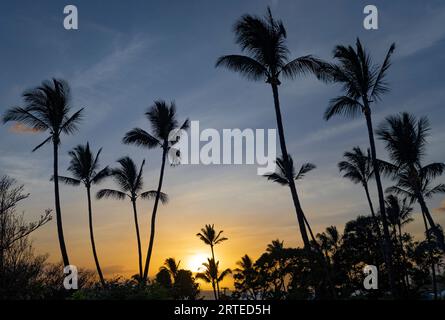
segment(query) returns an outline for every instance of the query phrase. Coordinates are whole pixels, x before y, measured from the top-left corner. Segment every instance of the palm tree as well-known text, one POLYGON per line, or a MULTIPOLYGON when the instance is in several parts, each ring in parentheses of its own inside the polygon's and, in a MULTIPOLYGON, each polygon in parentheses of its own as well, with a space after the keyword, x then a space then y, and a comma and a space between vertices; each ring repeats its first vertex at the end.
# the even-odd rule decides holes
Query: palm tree
MULTIPOLYGON (((132 204, 136 231, 138 251, 139 276, 141 280, 143 276, 142 267, 142 254, 141 243, 136 202, 138 198, 147 199, 152 199, 156 197, 157 192, 152 190, 151 191, 141 192, 143 188, 143 168, 145 163, 145 159, 138 170, 133 160, 129 156, 121 158, 117 162, 119 163, 120 167, 111 170, 109 175, 114 179, 115 183, 119 186, 119 190, 105 189, 100 190, 97 194, 97 199, 108 198, 112 198, 122 200, 129 198, 132 204)), ((161 192, 160 195, 160 201, 165 204, 168 200, 168 196, 161 192)))
MULTIPOLYGON (((302 165, 297 173, 294 166, 292 157, 288 154, 287 159, 288 159, 287 166, 283 156, 276 159, 276 172, 264 175, 267 179, 271 181, 279 184, 284 186, 288 186, 292 182, 300 180, 304 178, 306 174, 315 169, 317 167, 311 163, 305 163, 302 165)), ((319 261, 323 268, 326 274, 327 280, 330 285, 333 297, 336 298, 336 293, 331 279, 329 267, 318 242, 306 217, 304 216, 304 221, 310 235, 314 249, 317 251, 320 257, 319 261)), ((311 248, 311 246, 305 246, 306 250, 311 248)), ((312 252, 309 249, 308 252, 312 252)))
POLYGON ((344 172, 343 177, 350 179, 353 183, 362 185, 365 191, 366 196, 371 213, 379 240, 382 241, 381 231, 378 220, 375 213, 369 190, 369 180, 373 177, 374 173, 372 162, 369 148, 366 155, 359 147, 354 147, 352 151, 343 153, 346 160, 340 162, 338 165, 340 172, 344 172))
POLYGON ((331 80, 336 83, 340 83, 343 87, 344 94, 331 100, 329 106, 324 115, 325 120, 328 120, 335 115, 343 115, 349 117, 355 117, 362 113, 365 116, 369 138, 371 154, 378 194, 379 204, 384 236, 385 261, 389 269, 389 275, 391 291, 395 294, 395 275, 392 266, 392 249, 387 218, 385 210, 385 204, 384 193, 380 176, 379 162, 377 158, 372 119, 372 112, 371 103, 380 100, 383 94, 388 92, 389 88, 385 80, 387 71, 391 64, 391 57, 395 49, 395 44, 391 45, 382 64, 380 65, 374 65, 369 55, 363 47, 359 39, 356 40, 356 50, 351 46, 338 45, 334 50, 334 58, 338 60, 338 64, 332 66, 328 69, 331 76, 331 80))
MULTIPOLYGON (((77 130, 77 126, 82 117, 83 108, 71 115, 70 114, 71 109, 70 100, 71 98, 69 84, 62 80, 52 79, 52 81, 45 81, 39 86, 35 88, 24 92, 23 96, 25 107, 13 107, 6 112, 2 120, 5 123, 12 121, 20 122, 38 132, 49 132, 49 136, 41 143, 33 149, 33 153, 47 143, 53 142, 53 176, 58 177, 58 151, 61 141, 62 134, 74 134, 77 130)), ((69 266, 69 259, 64 239, 61 210, 58 179, 54 179, 54 188, 56 219, 59 243, 63 261, 65 266, 69 266)))
POLYGON ((407 197, 401 200, 395 195, 390 194, 386 198, 388 220, 390 224, 393 228, 393 233, 397 238, 397 232, 399 239, 403 249, 402 235, 403 237, 402 231, 402 227, 413 221, 411 216, 412 214, 413 208, 409 206, 407 197))
POLYGON ((71 173, 73 177, 58 176, 58 180, 68 185, 75 186, 79 186, 82 182, 86 188, 87 194, 89 225, 90 239, 96 268, 102 285, 105 286, 105 282, 97 255, 93 230, 92 206, 91 199, 91 186, 100 183, 103 179, 109 175, 109 168, 107 167, 99 171, 99 156, 102 150, 100 148, 95 157, 90 149, 89 142, 85 145, 79 145, 69 152, 69 156, 71 157, 70 164, 67 170, 71 173))
POLYGON ((329 254, 330 253, 335 252, 338 248, 339 243, 340 239, 340 236, 336 227, 335 226, 331 226, 326 228, 326 231, 321 233, 316 236, 320 244, 321 248, 324 252, 326 257, 326 259, 329 263, 331 260, 329 254))
POLYGON ((151 219, 151 227, 150 238, 146 260, 143 276, 143 280, 147 280, 152 251, 154 242, 156 220, 156 216, 162 188, 166 161, 168 153, 179 140, 179 135, 175 133, 188 129, 190 120, 186 119, 181 126, 176 118, 176 106, 174 102, 169 104, 162 100, 157 100, 148 110, 145 114, 152 128, 151 133, 139 128, 135 128, 126 133, 122 143, 129 144, 133 144, 151 149, 157 147, 161 147, 162 151, 162 159, 158 186, 151 219), (172 142, 172 136, 176 137, 172 142))
POLYGON ((219 273, 219 261, 215 261, 212 257, 212 259, 208 258, 208 262, 202 264, 205 268, 204 272, 197 273, 196 278, 212 284, 215 300, 219 300, 219 291, 217 295, 216 287, 215 289, 216 284, 222 281, 228 275, 232 273, 231 269, 228 268, 219 273))
POLYGON ((174 281, 175 280, 176 280, 178 274, 180 262, 176 263, 176 260, 173 258, 167 258, 164 263, 164 266, 161 267, 160 270, 166 270, 170 274, 174 281))
MULTIPOLYGON (((403 239, 402 227, 413 221, 411 216, 412 214, 413 208, 409 206, 407 197, 401 200, 395 195, 389 194, 386 199, 386 207, 389 223, 392 227, 395 240, 399 242, 400 252, 403 260, 401 261, 405 264, 407 260, 406 253, 404 248, 403 239)), ((403 282, 404 286, 408 289, 409 281, 409 277, 406 271, 406 269, 402 264, 402 273, 404 273, 403 282)))
MULTIPOLYGON (((222 230, 217 233, 215 229, 213 223, 212 225, 208 224, 209 225, 204 225, 206 226, 200 230, 202 231, 195 236, 199 237, 205 244, 210 246, 213 261, 215 261, 214 246, 221 243, 226 240, 229 238, 221 236, 222 232, 223 234, 223 230, 222 230)), ((216 281, 217 290, 218 292, 218 297, 220 293, 219 287, 219 283, 220 282, 216 281)))
POLYGON ((257 283, 258 279, 258 272, 256 267, 252 259, 246 254, 237 262, 238 268, 235 269, 234 280, 235 278, 235 288, 243 293, 247 299, 252 300, 257 300, 260 289, 257 283))
MULTIPOLYGON (((280 78, 293 79, 300 75, 312 73, 322 78, 325 65, 322 61, 310 55, 303 56, 289 61, 289 51, 286 44, 286 31, 282 22, 273 18, 270 8, 268 8, 268 12, 265 18, 249 15, 244 15, 237 21, 234 27, 235 41, 247 55, 226 55, 219 58, 216 63, 216 67, 225 67, 240 74, 249 80, 260 81, 266 81, 272 88, 276 118, 281 150, 284 164, 287 168, 289 162, 288 153, 286 145, 284 129, 280 106, 278 87, 281 83, 280 78)), ((305 225, 305 217, 292 176, 287 176, 302 238, 305 247, 309 247, 310 243, 305 225)))
POLYGON ((410 199, 411 203, 418 202, 421 208, 422 213, 429 223, 431 230, 434 234, 441 249, 445 252, 445 246, 443 233, 435 222, 426 203, 426 199, 431 198, 434 194, 445 193, 445 184, 439 184, 435 186, 431 186, 433 180, 443 174, 445 170, 445 163, 433 163, 423 166, 422 164, 426 151, 427 138, 431 129, 427 118, 425 117, 418 119, 414 116, 407 113, 387 117, 385 121, 380 127, 377 133, 381 140, 386 141, 386 146, 393 164, 394 177, 397 181, 395 186, 388 188, 387 192, 398 194, 410 199))

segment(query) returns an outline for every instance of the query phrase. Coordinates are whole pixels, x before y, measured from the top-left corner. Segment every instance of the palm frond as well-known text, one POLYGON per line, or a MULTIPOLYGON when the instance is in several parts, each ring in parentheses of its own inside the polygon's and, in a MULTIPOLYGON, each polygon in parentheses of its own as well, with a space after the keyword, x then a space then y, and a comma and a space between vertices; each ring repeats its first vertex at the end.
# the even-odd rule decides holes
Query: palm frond
POLYGON ((99 184, 100 183, 106 178, 110 176, 111 172, 109 167, 108 166, 106 167, 100 171, 92 178, 91 182, 95 184, 99 184))
POLYGON ((315 169, 316 169, 316 165, 315 165, 311 163, 306 163, 302 165, 299 171, 294 179, 296 180, 300 180, 300 179, 304 178, 305 175, 309 172, 315 169))
POLYGON ((347 96, 339 96, 331 100, 327 109, 325 112, 324 117, 325 120, 328 120, 335 115, 343 115, 348 117, 353 118, 360 114, 363 109, 363 105, 357 100, 347 96))
MULTIPOLYGON (((58 179, 59 181, 67 185, 76 186, 80 185, 81 181, 77 179, 71 178, 72 177, 60 176, 59 174, 58 179)), ((49 180, 53 181, 54 179, 54 177, 50 177, 52 178, 49 180)))
MULTIPOLYGON (((153 190, 145 192, 144 192, 140 195, 142 199, 151 200, 155 199, 157 196, 157 191, 153 190)), ((169 199, 168 195, 166 193, 160 192, 159 200, 160 200, 162 204, 164 204, 168 203, 169 199)))
POLYGON ((389 68, 391 65, 391 57, 395 49, 395 43, 393 43, 390 47, 383 62, 377 75, 372 89, 370 95, 373 99, 378 100, 380 99, 382 94, 386 93, 389 91, 389 87, 385 81, 386 72, 389 68))
POLYGON ((35 115, 30 112, 28 108, 17 107, 13 107, 7 111, 4 115, 2 119, 3 123, 6 123, 11 121, 15 121, 23 123, 25 125, 30 127, 35 130, 40 131, 46 131, 49 127, 44 120, 39 118, 35 115))
POLYGON ((289 62, 283 67, 281 71, 284 77, 289 79, 293 79, 300 75, 314 74, 318 79, 322 80, 326 80, 330 78, 329 74, 327 71, 331 67, 323 61, 311 55, 307 55, 305 56, 299 57, 289 62))
POLYGON ((425 198, 431 198, 433 195, 438 194, 445 193, 445 184, 440 184, 436 186, 429 190, 424 194, 425 198))
POLYGON ((79 123, 83 118, 83 112, 84 108, 82 108, 79 110, 70 117, 66 119, 65 120, 63 124, 61 125, 60 132, 62 132, 66 134, 72 134, 78 130, 77 126, 79 123))
POLYGON ((96 197, 97 199, 108 198, 112 198, 118 200, 124 200, 127 196, 128 195, 120 191, 109 189, 101 189, 101 190, 97 192, 96 197))
POLYGON ((261 80, 265 80, 267 76, 267 71, 262 64, 254 59, 247 56, 239 55, 226 55, 219 58, 218 59, 214 67, 225 67, 230 70, 237 72, 249 80, 253 80, 256 81, 261 80))
POLYGON ((133 144, 139 146, 144 146, 149 148, 153 148, 157 146, 160 146, 161 144, 158 139, 157 139, 144 130, 139 128, 134 128, 125 134, 123 141, 124 144, 133 144))
POLYGON ((35 152, 36 151, 47 143, 51 141, 53 137, 51 136, 50 136, 41 143, 34 148, 33 148, 32 152, 35 152))

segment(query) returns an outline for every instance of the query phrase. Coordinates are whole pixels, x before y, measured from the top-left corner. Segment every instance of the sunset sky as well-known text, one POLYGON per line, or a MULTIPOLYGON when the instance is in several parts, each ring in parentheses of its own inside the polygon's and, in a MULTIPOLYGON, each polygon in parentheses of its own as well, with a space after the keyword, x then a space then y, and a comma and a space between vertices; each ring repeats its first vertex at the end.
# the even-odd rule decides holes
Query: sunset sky
MULTIPOLYGON (((68 1, 79 8, 79 31, 68 31, 63 28, 63 8, 67 2, 55 1, 0 1, 0 113, 13 106, 22 104, 21 92, 53 77, 66 79, 72 87, 73 111, 85 106, 85 118, 78 134, 62 138, 60 172, 67 175, 68 151, 78 144, 89 141, 94 151, 103 146, 101 164, 113 166, 118 158, 128 155, 138 162, 147 159, 144 178, 146 190, 155 189, 162 151, 121 145, 122 136, 130 129, 137 126, 149 129, 143 114, 155 99, 176 100, 179 119, 199 120, 201 128, 276 128, 271 89, 263 82, 250 82, 231 72, 213 67, 220 54, 239 53, 232 32, 233 23, 244 13, 263 15, 268 4, 276 17, 282 19, 287 29, 289 46, 293 57, 310 54, 329 60, 335 44, 353 44, 358 35, 379 63, 392 42, 397 45, 388 79, 392 90, 375 108, 374 121, 377 126, 389 114, 408 111, 418 116, 428 115, 433 129, 426 161, 444 161, 445 70, 445 2, 438 0, 425 4, 419 1, 373 1, 380 13, 379 31, 367 31, 362 28, 363 8, 368 1, 230 1, 68 1)), ((183 267, 195 269, 211 252, 195 235, 207 223, 215 224, 230 239, 216 248, 216 256, 224 268, 232 267, 245 253, 256 259, 271 241, 278 238, 288 246, 302 245, 288 189, 268 182, 256 173, 256 166, 240 165, 211 166, 185 165, 167 168, 163 191, 170 195, 170 203, 158 210, 157 231, 150 274, 155 275, 165 258, 175 257, 183 267)), ((344 151, 358 145, 365 149, 369 145, 364 119, 349 120, 337 118, 325 123, 322 116, 329 100, 340 93, 339 87, 324 84, 311 77, 284 82, 280 89, 288 147, 296 163, 312 162, 318 167, 297 185, 306 216, 317 233, 334 224, 342 231, 345 223, 360 214, 367 215, 369 211, 361 188, 342 178, 336 167, 344 151)), ((10 124, 0 127, 0 175, 7 174, 24 184, 32 196, 19 207, 31 221, 48 208, 54 208, 53 187, 49 179, 52 173, 52 149, 47 146, 34 153, 30 151, 47 136, 10 124)), ((121 275, 128 276, 137 273, 137 252, 131 204, 127 201, 103 200, 93 202, 96 243, 99 257, 106 276, 121 275)), ((85 188, 61 186, 62 212, 66 241, 71 263, 83 267, 94 268, 88 233, 85 188)), ((51 262, 61 259, 54 220, 32 236, 37 253, 49 253, 51 262)), ((148 241, 149 221, 153 202, 140 200, 139 205, 144 257, 148 241)), ((445 197, 432 198, 429 204, 438 223, 445 225, 445 197)), ((421 238, 422 222, 416 206, 415 221, 406 228, 421 238)), ((378 156, 387 159, 384 147, 378 142, 378 156)), ((115 186, 110 179, 94 189, 115 186)), ((223 286, 232 286, 232 280, 225 282, 223 286)), ((436 182, 445 182, 444 176, 436 182)))

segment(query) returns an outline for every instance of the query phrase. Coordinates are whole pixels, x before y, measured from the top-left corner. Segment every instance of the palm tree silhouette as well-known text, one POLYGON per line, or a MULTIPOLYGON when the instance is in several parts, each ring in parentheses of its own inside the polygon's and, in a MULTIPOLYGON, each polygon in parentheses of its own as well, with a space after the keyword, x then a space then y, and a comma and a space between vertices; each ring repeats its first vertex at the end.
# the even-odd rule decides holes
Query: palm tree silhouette
POLYGON ((386 205, 388 220, 393 229, 393 233, 395 237, 399 236, 397 237, 403 246, 402 239, 402 227, 413 221, 411 216, 412 214, 413 208, 409 206, 407 202, 408 201, 407 197, 401 200, 395 195, 390 194, 386 198, 386 205))
POLYGON ((324 251, 326 258, 327 261, 330 262, 330 258, 329 253, 331 252, 335 252, 338 248, 339 243, 340 239, 340 235, 336 227, 335 226, 331 226, 326 228, 326 231, 321 233, 322 234, 317 234, 317 238, 320 244, 322 250, 324 251))
MULTIPOLYGON (((71 115, 70 116, 71 107, 70 102, 71 98, 69 84, 63 80, 53 79, 50 81, 45 81, 39 86, 33 89, 25 91, 22 96, 24 100, 25 107, 14 107, 8 110, 3 117, 3 123, 14 121, 19 122, 29 127, 38 132, 49 132, 49 136, 41 143, 32 150, 33 152, 37 150, 47 143, 53 142, 53 176, 58 177, 58 151, 61 141, 61 135, 66 134, 68 135, 73 134, 77 131, 77 126, 82 117, 83 108, 71 115)), ((64 265, 67 266, 70 264, 64 238, 60 200, 58 179, 54 179, 54 188, 56 219, 59 243, 64 265)))
MULTIPOLYGON (((226 240, 228 240, 228 238, 226 237, 222 237, 223 230, 219 231, 218 233, 216 232, 213 223, 212 225, 208 224, 209 225, 204 225, 206 226, 200 230, 202 231, 195 236, 199 237, 205 244, 210 246, 213 261, 215 261, 214 246, 221 243, 226 240)), ((216 277, 216 284, 218 295, 219 298, 220 291, 219 286, 219 282, 216 277)))
MULTIPOLYGON (((295 181, 303 179, 305 175, 316 168, 315 164, 309 163, 305 163, 302 165, 297 173, 294 166, 292 157, 289 154, 287 157, 287 164, 282 156, 276 159, 276 172, 264 175, 267 179, 280 185, 287 186, 295 181)), ((323 255, 322 249, 320 248, 320 244, 318 243, 310 225, 306 217, 303 216, 305 224, 309 232, 312 242, 313 246, 315 250, 319 255, 319 261, 324 270, 326 274, 327 280, 329 282, 332 295, 335 299, 336 295, 334 286, 332 281, 328 264, 323 255)), ((271 243, 278 245, 279 241, 277 240, 271 243)), ((305 246, 306 250, 312 248, 310 246, 305 246)), ((312 251, 308 250, 309 254, 312 251)))
POLYGON ((167 258, 164 263, 164 266, 161 267, 160 270, 166 270, 170 274, 174 281, 176 280, 178 273, 179 269, 180 271, 179 266, 181 261, 177 262, 176 261, 174 258, 167 258))
MULTIPOLYGON (((136 202, 138 198, 147 199, 152 199, 156 198, 157 192, 153 190, 140 193, 142 192, 143 186, 143 168, 145 163, 145 159, 138 170, 133 160, 129 156, 121 158, 117 161, 121 167, 110 170, 110 175, 119 187, 119 190, 107 189, 101 189, 96 196, 98 199, 107 198, 113 198, 118 200, 122 200, 129 198, 132 204, 137 239, 138 253, 139 276, 141 280, 143 276, 142 267, 142 254, 141 243, 136 202)), ((160 199, 161 203, 166 203, 168 200, 168 196, 161 192, 160 195, 160 199)))
MULTIPOLYGON (((404 247, 403 238, 402 227, 413 221, 411 216, 412 214, 413 208, 409 206, 407 197, 401 200, 395 195, 390 194, 386 198, 386 207, 388 218, 389 223, 392 227, 392 232, 396 241, 398 241, 403 263, 406 263, 407 259, 406 253, 404 247)), ((402 279, 404 285, 407 289, 409 285, 409 276, 406 271, 406 269, 402 264, 401 272, 403 275, 402 279)))
POLYGON ((93 230, 92 206, 91 199, 91 186, 100 183, 103 179, 109 175, 109 171, 108 166, 101 170, 99 170, 99 157, 102 150, 100 148, 95 157, 90 149, 88 141, 86 145, 79 145, 69 152, 70 159, 70 164, 67 170, 71 173, 73 177, 58 176, 58 180, 68 185, 75 186, 79 186, 82 182, 86 188, 87 194, 89 225, 90 239, 96 268, 102 285, 105 286, 105 282, 97 255, 93 230))
POLYGON ((235 279, 235 289, 241 289, 246 296, 247 299, 256 300, 258 299, 258 295, 261 288, 257 283, 258 273, 255 264, 251 258, 246 254, 241 258, 241 260, 237 262, 238 268, 235 269, 234 279, 235 279))
POLYGON ((350 179, 353 183, 362 185, 365 191, 366 196, 371 213, 379 240, 382 241, 381 231, 378 220, 375 213, 372 201, 370 196, 368 182, 373 177, 374 171, 369 148, 366 155, 359 147, 354 147, 352 151, 343 153, 346 160, 339 162, 338 167, 340 172, 344 172, 343 177, 350 179))
POLYGON ((386 142, 386 147, 394 166, 396 185, 387 189, 387 192, 398 194, 410 199, 411 203, 418 202, 421 208, 422 213, 428 221, 431 230, 434 234, 441 249, 445 252, 445 246, 443 233, 435 222, 426 203, 426 199, 431 198, 434 194, 445 193, 445 184, 439 184, 435 186, 431 186, 433 180, 443 174, 445 170, 445 163, 433 163, 423 166, 422 164, 426 151, 427 138, 431 129, 427 118, 423 117, 419 119, 408 113, 401 114, 387 117, 385 121, 380 127, 377 132, 380 139, 386 142))
POLYGON ((384 241, 385 261, 389 269, 389 275, 391 291, 395 294, 395 275, 392 266, 392 249, 387 218, 385 210, 385 204, 384 193, 380 176, 379 162, 377 159, 372 120, 372 112, 371 103, 380 100, 383 94, 388 92, 389 88, 385 80, 387 71, 391 64, 391 57, 395 49, 395 44, 391 45, 382 64, 380 65, 374 65, 369 55, 363 47, 359 39, 356 40, 356 49, 350 46, 337 45, 334 50, 334 58, 338 60, 338 64, 332 66, 325 71, 330 74, 333 82, 342 84, 344 95, 332 99, 324 115, 325 120, 328 120, 335 115, 343 115, 349 117, 355 117, 362 113, 365 117, 366 121, 373 165, 378 194, 380 212, 383 228, 384 241))
MULTIPOLYGON (((284 127, 281 114, 278 87, 281 84, 280 77, 287 79, 293 79, 300 75, 312 73, 323 79, 325 65, 322 61, 310 55, 299 57, 293 60, 289 61, 289 51, 286 44, 286 31, 282 22, 273 18, 270 8, 269 7, 266 17, 262 18, 257 16, 247 15, 242 16, 236 23, 234 27, 235 41, 247 55, 226 55, 219 58, 216 63, 216 67, 225 67, 240 74, 249 80, 260 81, 266 81, 272 88, 280 144, 284 165, 288 166, 289 161, 285 138, 284 127)), ((306 247, 310 246, 309 240, 305 226, 305 217, 295 185, 292 177, 288 176, 289 185, 296 213, 303 242, 306 247)))
POLYGON ((228 275, 232 273, 231 269, 228 268, 219 273, 219 261, 216 261, 212 258, 208 258, 208 262, 202 263, 205 268, 204 272, 197 273, 196 278, 212 284, 212 286, 214 293, 215 300, 219 300, 219 291, 217 295, 216 284, 222 281, 228 275))
POLYGON ((158 186, 151 219, 151 227, 150 238, 146 260, 143 276, 143 280, 147 280, 154 240, 156 221, 156 216, 162 188, 166 161, 168 153, 179 140, 179 135, 174 134, 189 128, 189 121, 187 118, 181 126, 176 118, 176 106, 174 102, 168 104, 162 100, 157 100, 149 109, 145 114, 150 124, 152 129, 151 133, 139 128, 135 128, 126 133, 122 143, 146 147, 150 149, 157 147, 161 147, 162 151, 162 159, 158 186), (171 139, 173 135, 176 139, 171 139))

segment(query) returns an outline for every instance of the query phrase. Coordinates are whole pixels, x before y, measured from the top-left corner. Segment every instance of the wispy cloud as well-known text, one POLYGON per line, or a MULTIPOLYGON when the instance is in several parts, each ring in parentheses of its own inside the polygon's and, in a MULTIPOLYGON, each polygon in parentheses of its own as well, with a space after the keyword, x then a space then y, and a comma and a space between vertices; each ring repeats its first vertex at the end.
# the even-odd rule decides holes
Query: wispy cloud
POLYGON ((20 123, 14 123, 9 129, 11 132, 16 133, 30 133, 32 134, 39 133, 39 131, 33 128, 28 127, 20 123))

